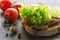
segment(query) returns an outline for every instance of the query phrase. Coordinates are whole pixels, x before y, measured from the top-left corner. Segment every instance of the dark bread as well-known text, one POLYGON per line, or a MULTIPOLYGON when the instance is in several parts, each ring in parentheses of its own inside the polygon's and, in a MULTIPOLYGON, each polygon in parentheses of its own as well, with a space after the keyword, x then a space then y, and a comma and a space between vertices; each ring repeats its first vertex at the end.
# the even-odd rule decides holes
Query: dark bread
POLYGON ((60 22, 55 25, 50 27, 46 30, 40 31, 33 30, 31 26, 30 28, 29 26, 25 24, 24 27, 26 31, 30 34, 34 35, 35 36, 51 36, 55 34, 60 32, 59 28, 60 30, 60 22))
MULTIPOLYGON (((51 22, 48 23, 49 27, 48 25, 47 29, 43 30, 36 31, 36 30, 32 29, 32 26, 28 26, 28 24, 26 24, 27 20, 25 19, 23 20, 22 21, 23 25, 25 29, 28 33, 33 35, 36 36, 51 36, 57 33, 60 33, 60 19, 58 19, 52 22, 52 25, 51 22), (51 24, 51 25, 50 26, 50 24, 51 24)), ((36 29, 39 27, 37 25, 36 29)), ((54 19, 56 19, 55 17, 54 19)), ((43 27, 44 27, 44 26, 43 25, 43 27)))

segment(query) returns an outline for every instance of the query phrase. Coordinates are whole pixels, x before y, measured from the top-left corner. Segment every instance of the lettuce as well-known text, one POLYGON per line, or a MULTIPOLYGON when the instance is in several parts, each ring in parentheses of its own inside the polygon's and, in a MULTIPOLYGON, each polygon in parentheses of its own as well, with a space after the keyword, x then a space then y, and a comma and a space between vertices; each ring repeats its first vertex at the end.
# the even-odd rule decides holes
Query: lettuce
POLYGON ((52 18, 49 12, 49 10, 48 6, 41 6, 33 7, 35 6, 31 6, 29 7, 25 7, 19 8, 20 13, 20 17, 23 18, 30 18, 29 22, 30 21, 32 24, 37 24, 38 25, 43 24, 51 20, 52 18))
POLYGON ((50 11, 50 13, 52 17, 56 17, 60 18, 60 12, 59 8, 51 8, 50 11))

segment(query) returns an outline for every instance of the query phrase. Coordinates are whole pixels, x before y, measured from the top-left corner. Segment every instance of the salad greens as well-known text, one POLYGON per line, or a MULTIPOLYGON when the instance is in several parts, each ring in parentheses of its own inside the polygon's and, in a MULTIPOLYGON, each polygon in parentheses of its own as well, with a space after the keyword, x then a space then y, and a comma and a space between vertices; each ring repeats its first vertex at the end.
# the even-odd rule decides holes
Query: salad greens
POLYGON ((50 8, 50 13, 52 17, 56 17, 60 18, 60 10, 57 8, 52 8, 51 10, 50 8))
MULTIPOLYGON (((20 16, 21 18, 30 18, 30 20, 29 21, 34 24, 40 25, 40 24, 43 24, 46 23, 52 19, 52 16, 58 16, 58 14, 57 13, 60 13, 60 12, 59 12, 57 10, 53 12, 53 11, 51 12, 51 9, 48 8, 48 6, 36 6, 35 8, 34 6, 26 7, 26 6, 25 7, 19 8, 19 11, 20 11, 20 16), (55 13, 54 12, 55 12, 55 13), (55 15, 54 15, 55 14, 55 15), (57 14, 57 15, 56 14, 57 14)), ((59 15, 60 15, 60 14, 59 15)), ((60 17, 60 16, 59 17, 60 17)))

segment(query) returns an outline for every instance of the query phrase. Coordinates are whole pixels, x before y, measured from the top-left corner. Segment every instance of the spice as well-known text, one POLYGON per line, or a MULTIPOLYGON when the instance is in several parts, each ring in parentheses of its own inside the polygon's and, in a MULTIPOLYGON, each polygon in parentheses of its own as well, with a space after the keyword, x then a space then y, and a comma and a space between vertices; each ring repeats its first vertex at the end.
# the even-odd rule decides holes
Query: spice
POLYGON ((6 20, 3 22, 6 23, 6 20))
POLYGON ((6 25, 9 26, 8 22, 6 25))
POLYGON ((6 24, 4 24, 4 27, 6 27, 6 24))
POLYGON ((9 29, 10 28, 6 29, 9 30, 9 29))
POLYGON ((8 33, 6 33, 6 37, 8 37, 8 33))
POLYGON ((13 26, 11 26, 10 29, 10 31, 14 33, 17 32, 17 27, 13 26))
POLYGON ((18 36, 19 40, 21 37, 21 33, 19 33, 18 36))

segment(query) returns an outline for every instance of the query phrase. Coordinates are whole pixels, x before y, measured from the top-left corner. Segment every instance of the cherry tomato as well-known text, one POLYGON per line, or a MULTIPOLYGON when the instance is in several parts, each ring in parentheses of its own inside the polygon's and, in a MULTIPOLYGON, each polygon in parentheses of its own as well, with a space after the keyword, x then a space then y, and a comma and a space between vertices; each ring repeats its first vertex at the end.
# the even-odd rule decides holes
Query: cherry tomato
POLYGON ((21 4, 17 3, 14 5, 14 8, 18 10, 19 12, 18 8, 21 8, 23 6, 21 4))
POLYGON ((3 1, 11 1, 9 0, 0 0, 3 1))
MULTIPOLYGON (((23 6, 19 3, 15 3, 14 8, 20 13, 18 8, 21 8, 23 6)), ((19 13, 18 15, 20 15, 19 13)))
POLYGON ((8 17, 10 22, 13 22, 17 20, 18 16, 18 11, 16 9, 12 8, 9 8, 5 10, 4 14, 5 18, 7 16, 8 17))
POLYGON ((8 8, 12 7, 12 2, 10 1, 9 1, 4 0, 0 1, 0 8, 4 11, 8 8))

